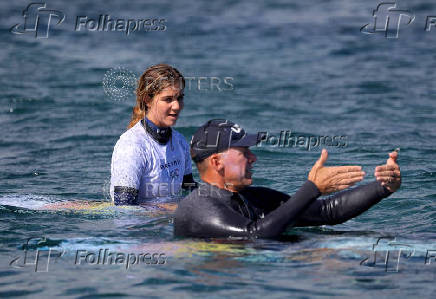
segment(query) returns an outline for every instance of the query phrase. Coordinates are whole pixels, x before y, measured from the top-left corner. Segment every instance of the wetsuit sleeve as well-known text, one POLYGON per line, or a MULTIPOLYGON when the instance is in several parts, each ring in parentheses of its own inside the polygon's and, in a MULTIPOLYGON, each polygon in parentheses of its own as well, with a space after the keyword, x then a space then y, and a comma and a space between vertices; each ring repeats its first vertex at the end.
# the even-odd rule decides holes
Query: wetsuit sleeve
POLYGON ((306 181, 302 187, 286 202, 274 210, 258 221, 248 224, 248 230, 250 234, 254 234, 255 236, 264 238, 275 237, 281 234, 285 230, 287 226, 295 223, 301 213, 313 202, 321 195, 319 190, 314 183, 310 181, 306 181))
MULTIPOLYGON (((209 198, 203 198, 196 200, 192 200, 187 207, 182 202, 175 214, 175 236, 228 238, 229 237, 249 237, 272 238, 281 234, 287 226, 294 223, 298 217, 320 194, 318 189, 311 181, 306 181, 304 185, 300 188, 292 198, 262 218, 255 220, 245 217, 239 213, 217 200, 213 201, 209 198)), ((267 196, 267 191, 262 193, 267 196)))
POLYGON ((121 186, 114 186, 114 204, 117 205, 137 205, 138 203, 138 190, 134 188, 121 186))
POLYGON ((333 225, 342 223, 361 214, 380 201, 392 193, 378 182, 376 181, 365 185, 359 186, 351 190, 344 191, 330 197, 314 201, 296 222, 295 226, 333 225))
POLYGON ((189 174, 185 175, 184 175, 183 179, 182 186, 183 189, 191 191, 197 187, 198 187, 198 185, 194 180, 192 173, 189 174))

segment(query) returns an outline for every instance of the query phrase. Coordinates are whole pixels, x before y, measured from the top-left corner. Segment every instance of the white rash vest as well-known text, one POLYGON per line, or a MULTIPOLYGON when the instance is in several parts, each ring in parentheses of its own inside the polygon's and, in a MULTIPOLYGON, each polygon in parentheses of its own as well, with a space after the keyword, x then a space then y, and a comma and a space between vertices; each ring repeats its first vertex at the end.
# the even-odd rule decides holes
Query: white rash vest
POLYGON ((192 174, 192 168, 188 145, 183 135, 173 129, 171 138, 165 145, 161 145, 148 134, 140 121, 121 135, 114 148, 111 164, 111 180, 110 193, 113 202, 114 200, 114 186, 130 187, 138 190, 138 203, 157 202, 167 202, 179 198, 181 194, 181 187, 184 175, 192 174))

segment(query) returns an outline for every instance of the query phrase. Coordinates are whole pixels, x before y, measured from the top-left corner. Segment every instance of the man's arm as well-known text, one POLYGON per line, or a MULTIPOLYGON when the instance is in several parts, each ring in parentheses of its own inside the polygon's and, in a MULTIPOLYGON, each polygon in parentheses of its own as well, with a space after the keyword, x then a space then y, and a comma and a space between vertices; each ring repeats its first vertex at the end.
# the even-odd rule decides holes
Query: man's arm
POLYGON ((330 225, 339 224, 357 216, 364 212, 384 198, 388 196, 399 189, 401 184, 401 174, 400 169, 397 163, 398 153, 395 151, 390 153, 385 165, 377 166, 375 170, 376 181, 366 185, 360 186, 352 190, 342 192, 331 197, 324 199, 315 201, 305 212, 297 222, 296 226, 330 225))
POLYGON ((250 234, 263 238, 275 237, 281 234, 285 230, 287 226, 293 224, 298 219, 300 214, 312 204, 321 194, 315 184, 310 181, 306 181, 304 185, 298 190, 296 194, 285 203, 265 216, 265 217, 248 225, 248 230, 250 234))
POLYGON ((307 181, 296 193, 292 198, 273 211, 261 218, 255 220, 245 217, 220 201, 207 198, 203 198, 180 203, 175 215, 175 231, 175 236, 196 237, 225 238, 230 237, 249 237, 272 238, 281 234, 286 228, 289 225, 297 220, 300 213, 306 209, 320 194, 319 190, 314 183, 307 181))
MULTIPOLYGON (((205 197, 200 200, 189 199, 180 203, 175 215, 175 228, 174 232, 176 236, 197 237, 253 237, 270 238, 275 237, 282 233, 288 225, 294 224, 300 216, 321 193, 333 192, 345 189, 364 178, 360 166, 349 166, 323 167, 329 155, 324 148, 321 155, 312 168, 309 174, 308 179, 295 195, 277 207, 277 201, 269 208, 257 205, 266 212, 263 218, 251 218, 246 217, 220 202, 213 199, 205 197)), ((271 199, 276 192, 257 193, 257 197, 267 200, 271 199)), ((289 198, 289 195, 279 196, 284 199, 289 198)), ((255 198, 250 196, 249 201, 255 198)))
POLYGON ((311 204, 308 208, 296 222, 295 226, 333 225, 342 223, 361 214, 392 193, 378 182, 375 181, 370 184, 359 186, 351 190, 344 191, 327 198, 317 200, 311 204))

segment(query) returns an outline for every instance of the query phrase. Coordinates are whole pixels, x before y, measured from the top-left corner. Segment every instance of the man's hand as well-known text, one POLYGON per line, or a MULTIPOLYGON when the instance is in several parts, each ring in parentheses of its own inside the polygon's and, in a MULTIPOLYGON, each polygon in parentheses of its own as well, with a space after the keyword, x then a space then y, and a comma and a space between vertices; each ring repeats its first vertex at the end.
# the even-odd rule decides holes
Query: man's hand
POLYGON ((389 153, 389 157, 385 165, 375 167, 375 172, 374 174, 377 180, 391 192, 394 192, 398 190, 401 184, 401 174, 400 169, 397 163, 398 154, 396 151, 389 153))
POLYGON ((346 166, 324 167, 324 163, 327 161, 328 155, 327 150, 323 149, 320 158, 316 161, 309 174, 307 178, 315 184, 322 194, 327 194, 333 192, 342 190, 347 188, 362 180, 365 174, 366 173, 361 170, 361 166, 346 166))

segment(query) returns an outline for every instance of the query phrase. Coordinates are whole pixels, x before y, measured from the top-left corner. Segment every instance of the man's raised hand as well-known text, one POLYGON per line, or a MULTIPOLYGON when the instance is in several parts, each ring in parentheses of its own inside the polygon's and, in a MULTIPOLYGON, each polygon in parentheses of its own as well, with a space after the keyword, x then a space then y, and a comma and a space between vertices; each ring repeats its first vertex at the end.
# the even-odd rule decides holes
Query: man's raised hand
POLYGON ((325 167, 324 164, 327 160, 328 156, 327 150, 323 149, 320 158, 316 162, 312 168, 307 178, 315 184, 322 194, 326 194, 342 190, 347 188, 362 180, 365 174, 362 170, 361 166, 341 166, 325 167))
POLYGON ((389 153, 389 157, 385 165, 375 167, 375 172, 374 174, 377 180, 391 192, 395 192, 400 188, 401 182, 401 174, 400 169, 398 163, 397 165, 398 152, 394 151, 394 152, 389 153))

